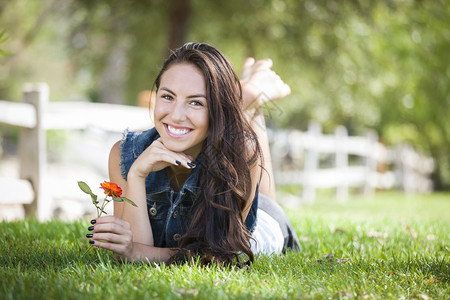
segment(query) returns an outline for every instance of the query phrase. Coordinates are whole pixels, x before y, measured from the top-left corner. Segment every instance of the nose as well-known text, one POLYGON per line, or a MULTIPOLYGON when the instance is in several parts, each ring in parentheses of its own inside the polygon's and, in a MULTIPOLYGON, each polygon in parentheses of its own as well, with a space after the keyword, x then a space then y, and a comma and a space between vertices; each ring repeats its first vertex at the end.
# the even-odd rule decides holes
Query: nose
POLYGON ((180 101, 176 101, 176 102, 170 115, 173 122, 178 123, 182 122, 186 120, 186 109, 184 105, 184 102, 180 101))

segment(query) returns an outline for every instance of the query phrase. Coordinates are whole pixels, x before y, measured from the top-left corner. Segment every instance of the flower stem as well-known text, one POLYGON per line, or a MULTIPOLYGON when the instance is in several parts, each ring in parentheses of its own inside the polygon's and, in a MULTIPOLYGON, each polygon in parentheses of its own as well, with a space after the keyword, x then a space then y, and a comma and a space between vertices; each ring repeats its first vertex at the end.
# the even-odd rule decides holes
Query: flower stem
POLYGON ((104 209, 106 206, 111 200, 107 199, 107 196, 106 196, 102 203, 101 209, 100 207, 97 207, 97 213, 98 217, 102 217, 101 216, 104 211, 104 209), (100 208, 100 212, 99 210, 100 208))

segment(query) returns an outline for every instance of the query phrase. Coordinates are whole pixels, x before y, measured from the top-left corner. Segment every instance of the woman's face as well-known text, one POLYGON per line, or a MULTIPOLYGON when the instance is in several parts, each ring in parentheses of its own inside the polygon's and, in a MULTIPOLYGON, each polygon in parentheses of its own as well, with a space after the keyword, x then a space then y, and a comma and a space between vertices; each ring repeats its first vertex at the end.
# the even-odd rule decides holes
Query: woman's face
POLYGON ((191 155, 195 158, 201 150, 203 142, 207 136, 209 127, 208 110, 206 94, 206 86, 204 76, 198 68, 191 64, 185 63, 171 65, 162 75, 159 88, 157 92, 154 114, 154 118, 155 126, 161 137, 161 140, 165 147, 174 152, 182 152, 191 155))

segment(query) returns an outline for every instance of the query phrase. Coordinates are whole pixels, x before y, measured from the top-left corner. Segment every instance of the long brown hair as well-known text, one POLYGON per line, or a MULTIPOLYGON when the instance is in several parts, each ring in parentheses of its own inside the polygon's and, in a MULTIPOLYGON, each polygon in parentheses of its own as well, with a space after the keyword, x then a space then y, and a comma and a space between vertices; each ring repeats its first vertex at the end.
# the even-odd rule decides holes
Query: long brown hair
POLYGON ((199 177, 199 191, 191 212, 192 217, 189 228, 179 241, 177 253, 173 256, 171 262, 181 262, 194 258, 198 258, 202 264, 217 263, 223 265, 250 263, 254 258, 250 244, 251 237, 247 231, 241 214, 247 205, 247 200, 252 194, 252 184, 250 172, 250 168, 256 164, 262 155, 256 135, 248 123, 242 110, 242 90, 237 76, 227 58, 217 49, 207 44, 195 43, 188 43, 172 52, 164 64, 155 82, 155 87, 159 88, 161 76, 172 64, 187 63, 194 65, 203 73, 206 84, 207 101, 209 112, 209 131, 200 154, 201 171, 199 177), (243 254, 248 255, 248 260, 242 259, 243 254))

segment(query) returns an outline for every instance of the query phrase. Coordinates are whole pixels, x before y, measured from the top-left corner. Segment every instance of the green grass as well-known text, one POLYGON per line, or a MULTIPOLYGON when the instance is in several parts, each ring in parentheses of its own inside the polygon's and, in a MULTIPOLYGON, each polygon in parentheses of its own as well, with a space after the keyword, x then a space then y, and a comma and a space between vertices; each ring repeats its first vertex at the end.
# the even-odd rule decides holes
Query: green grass
POLYGON ((122 299, 145 298, 181 299, 188 298, 213 299, 268 299, 298 298, 313 299, 375 298, 380 299, 416 298, 421 299, 450 299, 450 266, 449 262, 450 246, 450 194, 442 194, 408 197, 398 193, 380 193, 371 199, 356 197, 341 205, 323 196, 314 204, 288 211, 298 234, 303 248, 303 253, 289 253, 285 256, 259 256, 251 267, 244 270, 194 266, 190 265, 176 266, 137 264, 121 264, 113 260, 109 252, 95 250, 88 245, 85 237, 88 220, 72 223, 56 221, 41 223, 31 220, 0 223, 0 299, 122 299))

